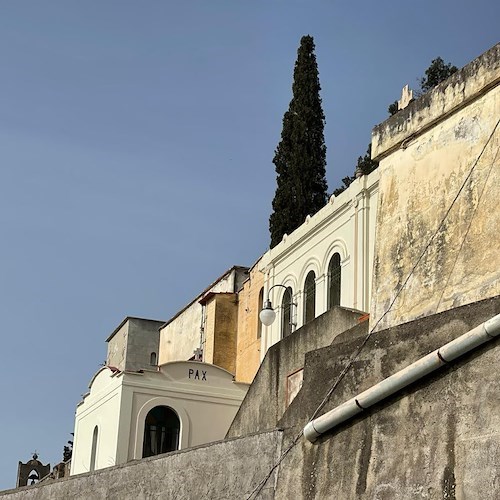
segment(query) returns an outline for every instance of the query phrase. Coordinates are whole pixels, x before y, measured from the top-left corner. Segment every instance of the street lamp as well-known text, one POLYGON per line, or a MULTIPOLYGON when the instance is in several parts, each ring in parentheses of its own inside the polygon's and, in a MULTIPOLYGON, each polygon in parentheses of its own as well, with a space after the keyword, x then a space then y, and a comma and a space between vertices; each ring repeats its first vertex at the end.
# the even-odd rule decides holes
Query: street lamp
POLYGON ((259 318, 262 324, 266 326, 270 326, 274 321, 276 317, 276 313, 273 308, 270 299, 270 294, 271 290, 275 287, 282 287, 286 289, 288 288, 285 285, 277 284, 270 287, 268 291, 268 297, 264 304, 262 309, 259 314, 259 318))

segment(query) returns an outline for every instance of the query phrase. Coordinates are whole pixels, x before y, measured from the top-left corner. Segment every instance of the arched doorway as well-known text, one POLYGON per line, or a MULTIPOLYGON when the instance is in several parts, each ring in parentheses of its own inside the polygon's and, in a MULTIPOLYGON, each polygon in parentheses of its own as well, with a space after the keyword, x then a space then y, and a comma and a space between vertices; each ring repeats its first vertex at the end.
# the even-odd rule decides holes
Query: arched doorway
POLYGON ((156 406, 149 411, 145 420, 143 448, 143 458, 177 450, 179 446, 180 421, 176 413, 170 408, 166 406, 156 406))

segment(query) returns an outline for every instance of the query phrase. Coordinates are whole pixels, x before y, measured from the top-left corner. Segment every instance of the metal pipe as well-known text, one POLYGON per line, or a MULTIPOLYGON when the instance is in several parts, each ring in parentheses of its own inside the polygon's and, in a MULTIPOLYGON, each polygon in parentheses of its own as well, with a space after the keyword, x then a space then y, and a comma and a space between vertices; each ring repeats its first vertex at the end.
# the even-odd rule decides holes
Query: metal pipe
POLYGON ((305 427, 303 433, 309 441, 313 442, 323 433, 340 424, 373 405, 388 397, 447 363, 452 361, 482 344, 500 335, 500 313, 489 320, 415 362, 323 415, 309 422, 305 427))

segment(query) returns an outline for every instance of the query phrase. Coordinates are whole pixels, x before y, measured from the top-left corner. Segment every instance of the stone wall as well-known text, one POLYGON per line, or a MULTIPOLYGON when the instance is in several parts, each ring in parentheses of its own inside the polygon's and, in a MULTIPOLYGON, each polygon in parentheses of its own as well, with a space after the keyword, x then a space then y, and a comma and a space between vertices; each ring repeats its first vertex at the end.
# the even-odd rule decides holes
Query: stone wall
POLYGON ((335 307, 280 341, 269 349, 228 432, 227 437, 243 436, 250 433, 263 431, 275 428, 287 407, 287 381, 288 377, 304 367, 305 354, 310 351, 330 344, 336 336, 358 324, 358 320, 363 313, 335 307))
MULTIPOLYGON (((243 439, 229 440, 143 460, 94 472, 10 491, 0 492, 0 499, 7 500, 124 500, 166 499, 187 500, 210 499, 227 500, 247 497, 255 487, 266 475, 279 456, 281 445, 281 433, 276 431, 247 437, 243 439)), ((274 497, 273 476, 259 498, 266 500, 274 497)))
MULTIPOLYGON (((498 366, 500 359, 500 339, 497 339, 419 381, 321 437, 313 444, 301 438, 280 466, 275 499, 384 499, 397 500, 420 499, 470 499, 493 500, 500 498, 498 467, 500 460, 500 400, 498 366)), ((492 317, 500 312, 500 296, 374 333, 320 414, 333 408, 492 317)), ((366 333, 352 331, 336 338, 332 346, 307 354, 303 388, 278 424, 284 430, 284 447, 302 429, 365 337, 366 333)))
POLYGON ((380 161, 379 207, 378 212, 370 326, 381 329, 500 294, 500 213, 497 206, 500 195, 500 126, 497 126, 500 115, 500 43, 385 122, 374 128, 372 138, 373 156, 380 161), (384 316, 416 264, 415 271, 397 298, 390 312, 384 316), (465 180, 465 186, 453 204, 465 180))
MULTIPOLYGON (((300 436, 281 461, 281 455, 303 428, 324 396, 366 337, 366 322, 334 338, 332 345, 306 354, 303 387, 286 411, 276 422, 282 429, 224 441, 53 482, 0 493, 0 500, 41 500, 92 499, 127 500, 168 498, 234 500, 247 499, 262 481, 263 487, 253 499, 280 499, 405 500, 412 499, 495 500, 500 497, 498 466, 500 462, 500 397, 497 365, 500 361, 500 340, 496 339, 426 377, 321 437, 313 445, 300 436)), ((500 296, 374 333, 320 414, 334 407, 500 312, 500 296)), ((273 399, 273 381, 269 380, 246 404, 264 407, 273 399)), ((293 358, 294 342, 282 342, 281 356, 293 358)), ((335 313, 312 322, 322 324, 321 328, 329 328, 335 313)))

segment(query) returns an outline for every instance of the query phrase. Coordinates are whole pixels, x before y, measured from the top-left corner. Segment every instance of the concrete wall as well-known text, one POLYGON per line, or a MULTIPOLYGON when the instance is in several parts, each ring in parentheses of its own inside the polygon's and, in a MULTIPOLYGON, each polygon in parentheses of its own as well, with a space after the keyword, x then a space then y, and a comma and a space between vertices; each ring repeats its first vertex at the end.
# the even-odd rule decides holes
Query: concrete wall
POLYGON ((371 325, 380 329, 500 294, 500 213, 497 206, 500 195, 500 127, 495 128, 500 116, 500 43, 408 107, 374 129, 372 137, 373 156, 380 161, 380 200, 378 214, 371 325), (436 236, 390 312, 379 322, 436 231, 436 236), (473 173, 444 222, 440 225, 460 188, 474 165, 473 173))
POLYGON ((238 329, 236 363, 236 381, 251 383, 252 382, 259 367, 260 363, 261 339, 262 327, 259 319, 259 315, 262 305, 259 300, 260 294, 264 286, 264 280, 263 273, 258 270, 258 262, 251 269, 249 273, 249 278, 243 285, 238 295, 239 302, 238 313, 238 329))
MULTIPOLYGON (((170 454, 53 482, 0 493, 1 500, 130 499, 174 498, 179 499, 246 499, 263 480, 263 487, 255 499, 318 499, 405 500, 412 499, 495 500, 500 497, 498 466, 500 462, 500 400, 497 365, 500 361, 500 340, 496 339, 432 374, 320 438, 313 445, 300 436, 278 465, 278 459, 298 435, 330 388, 366 337, 366 321, 335 337, 331 345, 306 354, 303 387, 282 417, 275 421, 284 430, 256 434, 170 454)), ((500 312, 500 296, 374 333, 321 412, 325 412, 500 312)), ((272 398, 273 380, 262 388, 262 394, 254 394, 253 405, 266 405, 272 398)), ((289 341, 293 335, 271 349, 271 353, 281 346, 283 358, 292 358, 296 345, 289 341)), ((329 328, 335 315, 333 310, 301 330, 322 322, 322 329, 329 328)))
POLYGON ((358 324, 358 319, 362 313, 335 307, 298 330, 271 347, 268 351, 228 432, 227 437, 243 436, 250 433, 274 429, 285 411, 287 403, 287 377, 304 367, 304 358, 306 352, 329 345, 337 335, 358 324))
POLYGON ((136 371, 142 369, 156 369, 158 361, 159 347, 159 328, 165 323, 161 321, 157 321, 135 318, 129 318, 128 338, 127 347, 127 357, 125 369, 129 371, 136 371), (157 362, 156 365, 151 365, 151 353, 155 353, 157 362))
MULTIPOLYGON (((127 500, 166 499, 187 500, 212 499, 237 499, 246 498, 266 475, 279 456, 281 445, 281 433, 276 431, 243 438, 215 443, 211 445, 142 460, 138 462, 81 475, 35 486, 2 492, 0 494, 1 500, 127 500)), ((265 500, 272 500, 274 492, 272 475, 268 485, 258 498, 265 500)))
MULTIPOLYGON (((275 499, 299 498, 312 499, 336 498, 343 499, 465 499, 497 500, 500 496, 500 482, 498 478, 498 465, 500 461, 500 393, 497 367, 500 361, 500 344, 498 339, 465 356, 459 361, 432 374, 322 437, 314 445, 301 438, 280 466, 275 499)), ((500 312, 500 296, 375 333, 320 414, 324 413, 500 312)), ((303 388, 278 424, 285 429, 284 439, 287 443, 301 430, 364 338, 366 333, 359 331, 337 337, 332 346, 307 354, 303 388)))
POLYGON ((121 371, 136 371, 142 369, 156 369, 156 365, 150 365, 151 353, 155 353, 158 362, 159 342, 159 329, 165 322, 161 321, 131 317, 126 317, 122 322, 108 338, 106 341, 108 344, 107 365, 113 367, 117 368, 121 371))
MULTIPOLYGON (((341 260, 341 306, 369 312, 370 306, 370 296, 375 237, 375 225, 378 196, 379 171, 376 170, 369 175, 357 179, 342 193, 337 197, 332 196, 328 204, 313 216, 307 217, 305 222, 291 234, 284 237, 283 241, 264 255, 258 266, 265 274, 266 299, 270 287, 277 284, 292 287, 293 297, 297 307, 292 307, 293 318, 298 328, 304 324, 304 287, 307 274, 311 271, 315 272, 316 284, 315 316, 319 316, 328 309, 328 294, 329 284, 328 267, 333 254, 339 253, 341 260)), ((277 313, 276 321, 269 327, 265 327, 262 335, 261 356, 263 357, 268 348, 280 340, 282 335, 281 304, 285 288, 277 287, 272 290, 270 298, 277 313)))
POLYGON ((105 364, 117 368, 122 371, 125 369, 128 335, 128 330, 129 324, 127 320, 124 320, 120 326, 115 330, 107 340, 108 344, 107 360, 105 364))

